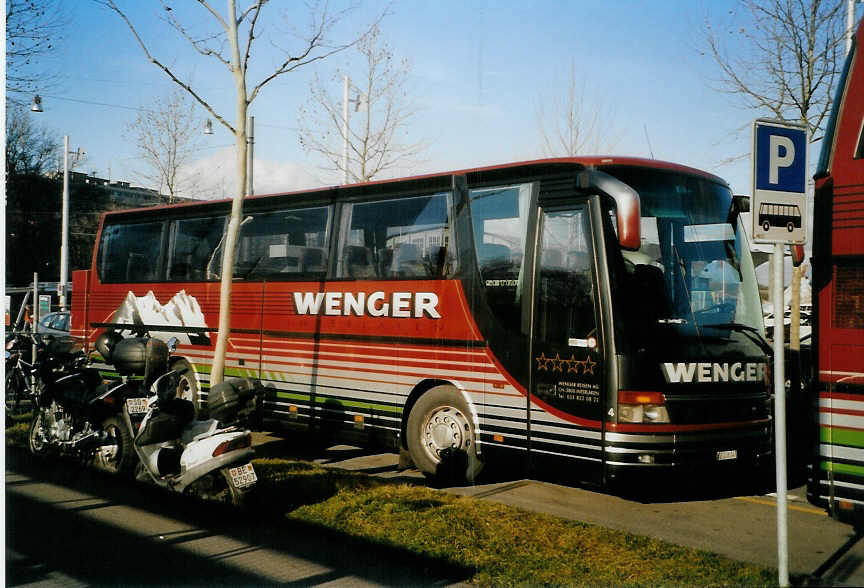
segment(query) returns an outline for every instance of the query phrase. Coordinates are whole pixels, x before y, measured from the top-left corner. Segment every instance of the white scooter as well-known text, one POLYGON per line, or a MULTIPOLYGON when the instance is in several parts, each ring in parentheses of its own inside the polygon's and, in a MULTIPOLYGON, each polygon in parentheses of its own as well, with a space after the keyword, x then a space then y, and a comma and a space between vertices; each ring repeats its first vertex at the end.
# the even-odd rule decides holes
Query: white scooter
MULTIPOLYGON (((150 482, 174 492, 194 494, 206 499, 242 506, 248 492, 257 481, 257 476, 250 460, 253 456, 251 432, 247 429, 234 425, 255 408, 257 389, 254 381, 246 379, 228 380, 211 388, 208 403, 211 418, 207 420, 194 420, 194 408, 191 401, 175 397, 181 370, 166 372, 153 381, 148 398, 137 399, 147 407, 124 406, 123 417, 133 439, 133 446, 140 460, 136 467, 136 479, 150 482), (147 411, 138 426, 133 425, 131 415, 143 409, 147 411)), ((173 338, 165 349, 172 352, 177 343, 173 338)))

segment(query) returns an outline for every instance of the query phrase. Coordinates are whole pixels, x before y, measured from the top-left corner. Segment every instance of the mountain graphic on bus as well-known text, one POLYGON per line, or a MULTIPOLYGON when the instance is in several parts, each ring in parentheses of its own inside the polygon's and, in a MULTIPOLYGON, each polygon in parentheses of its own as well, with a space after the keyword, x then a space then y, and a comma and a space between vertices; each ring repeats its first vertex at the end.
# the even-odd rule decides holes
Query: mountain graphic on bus
POLYGON ((760 204, 758 222, 766 232, 772 227, 780 228, 785 227, 788 232, 792 232, 795 228, 801 228, 802 224, 802 217, 800 209, 798 205, 765 202, 760 204))

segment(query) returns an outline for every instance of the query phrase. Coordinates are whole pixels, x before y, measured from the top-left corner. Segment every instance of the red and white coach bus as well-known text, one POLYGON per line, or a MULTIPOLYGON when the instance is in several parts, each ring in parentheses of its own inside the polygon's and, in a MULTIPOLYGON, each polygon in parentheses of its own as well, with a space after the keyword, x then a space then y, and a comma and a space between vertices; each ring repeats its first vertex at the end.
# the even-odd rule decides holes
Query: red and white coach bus
POLYGON ((810 501, 827 507, 833 515, 864 528, 864 56, 864 26, 859 26, 841 78, 824 138, 816 176, 813 240, 813 297, 814 309, 813 336, 815 393, 818 397, 818 457, 811 472, 808 491, 810 501))
MULTIPOLYGON (((266 421, 388 439, 426 475, 446 473, 471 481, 484 463, 502 456, 506 464, 554 465, 556 476, 606 483, 628 472, 750 466, 771 454, 761 304, 745 231, 727 184, 713 175, 674 164, 630 158, 577 158, 547 160, 247 199, 233 276, 232 321, 225 374, 259 378, 270 389, 264 404, 266 421)), ((182 338, 178 353, 192 370, 183 393, 206 399, 218 311, 221 249, 230 202, 218 201, 109 213, 103 216, 91 269, 74 274, 72 329, 92 344, 105 329, 182 338)))

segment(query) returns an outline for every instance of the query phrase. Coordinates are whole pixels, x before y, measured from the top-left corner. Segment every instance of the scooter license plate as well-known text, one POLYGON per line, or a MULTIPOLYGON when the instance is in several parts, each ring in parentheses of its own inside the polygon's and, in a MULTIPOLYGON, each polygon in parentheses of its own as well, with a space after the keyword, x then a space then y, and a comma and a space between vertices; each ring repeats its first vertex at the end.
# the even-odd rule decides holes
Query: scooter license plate
POLYGON ((255 484, 258 478, 251 463, 244 464, 245 465, 228 469, 230 476, 235 487, 242 488, 255 484))
POLYGON ((127 398, 126 403, 127 409, 130 414, 141 414, 147 412, 147 398, 127 398))

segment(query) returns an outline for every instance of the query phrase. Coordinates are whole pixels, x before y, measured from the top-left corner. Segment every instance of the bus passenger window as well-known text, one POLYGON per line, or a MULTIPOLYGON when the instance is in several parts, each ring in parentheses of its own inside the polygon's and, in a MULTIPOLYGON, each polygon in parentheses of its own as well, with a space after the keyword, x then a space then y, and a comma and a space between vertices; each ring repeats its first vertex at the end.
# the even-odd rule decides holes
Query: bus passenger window
POLYGON ((522 294, 525 282, 522 270, 526 238, 528 209, 531 192, 531 184, 515 185, 471 190, 470 195, 474 240, 479 271, 485 287, 486 299, 490 308, 503 327, 515 333, 522 333, 522 294))
POLYGON ((327 249, 329 241, 329 229, 330 207, 316 207, 314 208, 282 210, 252 214, 242 226, 234 269, 234 277, 248 280, 275 279, 285 280, 324 277, 327 269, 327 249))
POLYGON ((145 282, 162 279, 159 264, 161 258, 163 222, 153 222, 121 225, 108 225, 103 230, 98 255, 97 265, 101 281, 106 283, 131 282, 145 282))
POLYGON ((453 257, 450 246, 450 194, 441 194, 346 205, 347 230, 343 236, 337 273, 339 277, 357 279, 441 279, 453 271, 453 257))
POLYGON ((215 278, 221 263, 221 244, 225 227, 225 218, 221 216, 214 217, 176 220, 172 224, 169 251, 168 279, 174 281, 201 281, 215 278), (208 279, 208 266, 211 274, 208 279))

